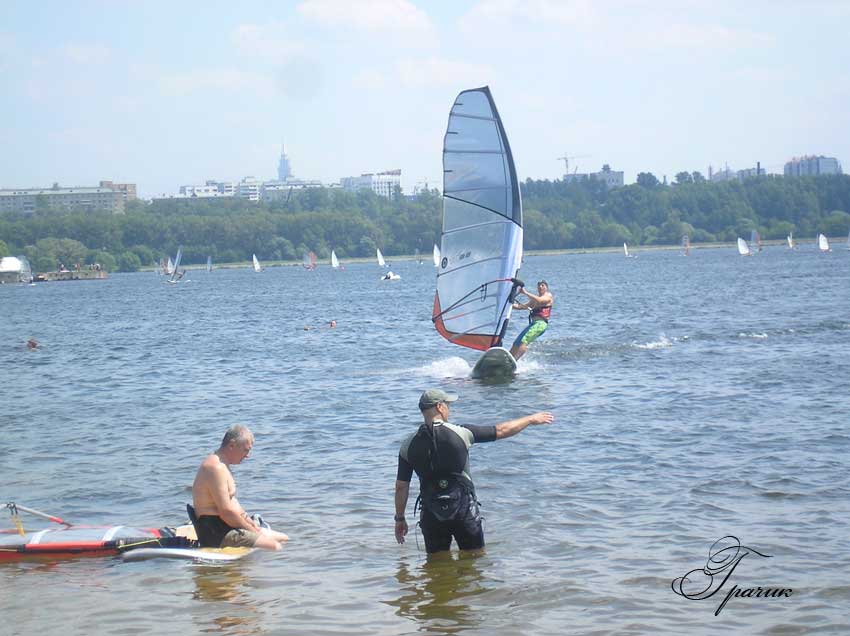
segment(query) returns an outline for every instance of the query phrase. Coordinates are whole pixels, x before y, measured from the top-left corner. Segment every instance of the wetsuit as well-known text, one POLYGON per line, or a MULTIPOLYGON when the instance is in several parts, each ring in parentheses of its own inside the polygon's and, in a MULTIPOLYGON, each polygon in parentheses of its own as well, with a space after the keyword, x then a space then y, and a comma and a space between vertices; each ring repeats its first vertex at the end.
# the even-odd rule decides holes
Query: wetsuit
POLYGON ((469 470, 469 449, 473 443, 496 441, 496 426, 460 426, 436 420, 429 426, 424 424, 403 441, 399 454, 397 480, 411 482, 413 471, 419 476, 421 505, 420 524, 428 553, 449 550, 453 536, 460 549, 479 549, 485 545, 479 508, 469 470))

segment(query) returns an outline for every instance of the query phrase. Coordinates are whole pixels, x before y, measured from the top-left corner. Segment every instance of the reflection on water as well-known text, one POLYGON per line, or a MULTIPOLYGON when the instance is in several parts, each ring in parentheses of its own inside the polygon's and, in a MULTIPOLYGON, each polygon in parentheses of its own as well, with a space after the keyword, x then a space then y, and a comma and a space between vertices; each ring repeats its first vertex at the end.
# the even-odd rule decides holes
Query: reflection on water
POLYGON ((248 578, 241 564, 229 564, 219 566, 197 565, 193 574, 195 589, 192 599, 209 603, 193 612, 196 624, 201 632, 213 631, 228 634, 254 634, 260 631, 260 615, 256 604, 247 592, 248 578), (214 629, 210 623, 218 627, 214 629))
POLYGON ((483 552, 443 552, 426 557, 424 562, 417 558, 399 560, 396 578, 400 586, 400 597, 387 603, 397 608, 397 615, 417 621, 421 630, 438 630, 442 633, 459 633, 480 624, 480 614, 470 607, 469 600, 487 591, 478 562, 483 552))

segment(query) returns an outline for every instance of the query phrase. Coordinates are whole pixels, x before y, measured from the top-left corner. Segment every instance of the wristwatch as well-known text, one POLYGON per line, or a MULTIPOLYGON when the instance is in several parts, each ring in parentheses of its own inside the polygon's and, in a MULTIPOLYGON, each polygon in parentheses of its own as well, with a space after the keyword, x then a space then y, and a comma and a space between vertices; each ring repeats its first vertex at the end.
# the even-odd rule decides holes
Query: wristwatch
POLYGON ((394 520, 397 522, 406 521, 406 518, 404 514, 400 515, 394 515, 394 520))

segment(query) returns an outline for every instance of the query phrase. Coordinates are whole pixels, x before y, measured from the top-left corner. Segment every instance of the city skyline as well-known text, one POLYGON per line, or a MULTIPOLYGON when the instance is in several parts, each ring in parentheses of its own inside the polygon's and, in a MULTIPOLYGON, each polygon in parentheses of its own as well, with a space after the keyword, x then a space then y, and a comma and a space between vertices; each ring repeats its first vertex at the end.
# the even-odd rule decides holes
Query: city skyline
POLYGON ((298 0, 270 8, 259 3, 179 5, 156 2, 121 7, 95 0, 77 3, 71 13, 59 2, 48 2, 38 10, 17 1, 3 8, 0 29, 0 69, 8 79, 1 105, 0 189, 98 183, 104 177, 138 184, 139 197, 147 198, 209 179, 274 179, 283 139, 294 177, 332 183, 351 175, 401 168, 406 193, 422 182, 441 183, 442 140, 449 110, 458 91, 489 84, 510 138, 520 179, 562 179, 565 156, 583 156, 570 161, 570 171, 597 172, 607 163, 630 183, 642 170, 672 180, 677 172, 760 166, 776 174, 791 157, 826 154, 846 163, 850 154, 850 91, 841 47, 850 17, 850 4, 823 1, 804 6, 769 3, 659 2, 645 8, 630 2, 497 1, 456 3, 377 0, 351 4, 330 0, 298 0))

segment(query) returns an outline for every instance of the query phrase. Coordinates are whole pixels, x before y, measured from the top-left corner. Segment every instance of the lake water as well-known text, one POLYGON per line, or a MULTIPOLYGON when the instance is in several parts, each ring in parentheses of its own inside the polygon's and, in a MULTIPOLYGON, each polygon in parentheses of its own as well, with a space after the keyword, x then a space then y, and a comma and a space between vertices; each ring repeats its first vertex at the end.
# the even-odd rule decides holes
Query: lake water
MULTIPOLYGON (((180 525, 197 465, 232 423, 247 423, 257 435, 252 457, 235 471, 241 503, 293 537, 284 550, 217 567, 170 561, 131 563, 112 558, 0 564, 0 634, 193 634, 714 634, 849 634, 850 506, 850 251, 821 254, 808 244, 795 251, 776 246, 744 259, 729 249, 642 252, 633 260, 616 253, 528 256, 521 275, 529 284, 545 276, 557 300, 551 327, 520 363, 520 374, 509 384, 486 385, 467 378, 476 354, 443 341, 431 324, 435 269, 409 261, 390 264, 403 280, 381 283, 377 264, 349 264, 346 270, 290 268, 190 271, 182 284, 168 285, 154 273, 114 274, 108 280, 0 287, 0 428, 6 441, 0 459, 0 497, 83 524, 180 525), (399 547, 393 538, 393 490, 399 441, 419 424, 418 395, 431 386, 460 393, 451 417, 456 423, 490 424, 544 409, 556 414, 554 425, 530 428, 516 438, 473 447, 471 465, 484 512, 487 549, 483 555, 427 559, 420 536, 399 547), (672 580, 705 565, 711 544, 727 534, 770 558, 749 553, 714 597, 696 601, 673 593, 672 580), (717 617, 714 612, 732 585, 792 589, 790 598, 732 598, 717 617), (44 345, 33 353, 23 347, 30 336, 44 345)), ((517 315, 509 339, 524 326, 517 315)), ((12 526, 4 510, 0 528, 12 526)))

